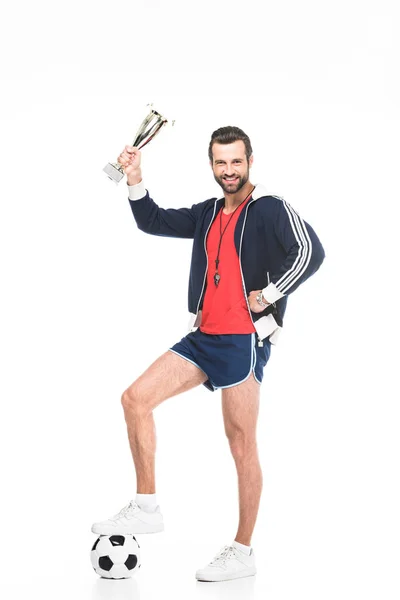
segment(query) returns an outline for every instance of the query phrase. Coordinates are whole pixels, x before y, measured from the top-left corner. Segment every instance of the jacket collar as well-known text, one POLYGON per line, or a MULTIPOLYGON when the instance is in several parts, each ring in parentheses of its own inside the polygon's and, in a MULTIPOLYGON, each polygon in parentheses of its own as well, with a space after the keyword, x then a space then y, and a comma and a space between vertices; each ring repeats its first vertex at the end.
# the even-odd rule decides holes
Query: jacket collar
POLYGON ((255 200, 261 197, 268 196, 269 194, 265 186, 261 184, 255 184, 255 188, 252 194, 253 199, 255 199, 255 200))

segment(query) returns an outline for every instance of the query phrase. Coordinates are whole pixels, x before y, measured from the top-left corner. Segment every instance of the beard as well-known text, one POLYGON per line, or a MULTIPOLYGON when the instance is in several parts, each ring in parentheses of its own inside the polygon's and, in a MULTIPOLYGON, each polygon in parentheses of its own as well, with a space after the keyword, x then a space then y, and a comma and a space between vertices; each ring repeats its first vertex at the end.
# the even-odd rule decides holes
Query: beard
POLYGON ((218 177, 214 172, 214 177, 215 181, 219 184, 225 193, 230 194, 234 194, 238 192, 245 185, 249 179, 249 169, 246 174, 242 177, 238 176, 239 178, 235 182, 231 183, 226 180, 222 177, 218 177))

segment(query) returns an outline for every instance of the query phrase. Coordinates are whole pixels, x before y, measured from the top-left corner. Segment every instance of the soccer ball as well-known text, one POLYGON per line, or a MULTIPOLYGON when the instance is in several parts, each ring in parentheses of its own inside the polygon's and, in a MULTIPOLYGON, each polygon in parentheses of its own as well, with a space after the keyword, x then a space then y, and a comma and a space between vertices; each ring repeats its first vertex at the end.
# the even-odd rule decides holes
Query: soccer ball
POLYGON ((91 551, 91 563, 96 573, 102 577, 113 579, 130 578, 141 566, 139 545, 132 534, 125 535, 101 535, 94 544, 91 551))

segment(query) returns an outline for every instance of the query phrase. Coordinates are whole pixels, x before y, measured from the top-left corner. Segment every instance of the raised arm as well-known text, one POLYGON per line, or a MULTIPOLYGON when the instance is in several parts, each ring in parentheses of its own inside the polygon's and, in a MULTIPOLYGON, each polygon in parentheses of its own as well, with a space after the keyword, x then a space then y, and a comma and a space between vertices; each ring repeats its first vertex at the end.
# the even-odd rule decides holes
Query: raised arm
POLYGON ((127 181, 129 193, 128 197, 132 211, 138 227, 142 231, 153 235, 183 238, 193 238, 196 225, 196 204, 190 208, 170 209, 160 208, 153 200, 144 186, 141 170, 141 150, 132 146, 125 146, 125 148, 118 158, 118 162, 122 165, 127 176, 127 181))

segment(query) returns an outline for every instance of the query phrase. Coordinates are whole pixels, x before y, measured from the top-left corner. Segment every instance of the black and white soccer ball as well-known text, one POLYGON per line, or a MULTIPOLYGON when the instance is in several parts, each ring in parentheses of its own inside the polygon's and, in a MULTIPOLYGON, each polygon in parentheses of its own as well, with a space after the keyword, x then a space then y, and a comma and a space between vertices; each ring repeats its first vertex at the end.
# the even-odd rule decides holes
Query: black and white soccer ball
POLYGON ((113 579, 119 579, 128 578, 138 571, 141 565, 140 556, 140 547, 135 537, 131 534, 125 534, 123 535, 101 535, 94 544, 91 551, 91 559, 92 565, 96 573, 102 577, 113 579))

